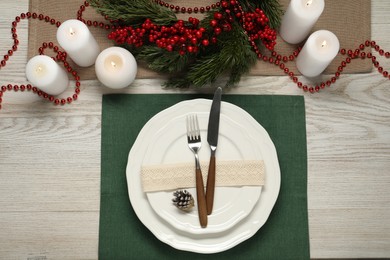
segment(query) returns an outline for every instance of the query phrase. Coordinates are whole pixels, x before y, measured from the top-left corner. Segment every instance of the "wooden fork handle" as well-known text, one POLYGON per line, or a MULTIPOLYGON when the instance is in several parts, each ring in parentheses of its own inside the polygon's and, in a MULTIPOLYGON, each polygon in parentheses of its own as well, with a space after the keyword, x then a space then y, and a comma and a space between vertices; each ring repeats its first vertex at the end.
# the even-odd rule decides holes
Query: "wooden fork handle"
POLYGON ((201 227, 203 228, 207 227, 207 221, 208 223, 207 215, 207 211, 206 200, 204 190, 204 186, 203 181, 202 174, 200 169, 196 169, 196 189, 197 193, 198 211, 199 219, 201 227))
POLYGON ((212 212, 214 199, 215 183, 215 172, 216 168, 215 163, 215 155, 212 154, 210 158, 210 160, 206 188, 206 197, 207 213, 209 216, 212 212))

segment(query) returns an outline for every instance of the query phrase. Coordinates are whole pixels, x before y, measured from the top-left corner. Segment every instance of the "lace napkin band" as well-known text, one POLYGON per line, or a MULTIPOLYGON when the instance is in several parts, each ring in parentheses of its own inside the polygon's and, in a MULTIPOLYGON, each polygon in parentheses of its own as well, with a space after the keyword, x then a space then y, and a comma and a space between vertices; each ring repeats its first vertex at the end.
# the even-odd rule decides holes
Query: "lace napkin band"
MULTIPOLYGON (((195 175, 194 162, 186 163, 163 165, 142 166, 141 171, 141 178, 143 190, 145 192, 149 192, 180 189, 183 188, 190 188, 195 187, 195 175)), ((227 187, 240 186, 260 186, 264 185, 265 171, 264 162, 261 160, 247 160, 225 161, 217 161, 216 168, 216 186, 223 186, 227 187)), ((201 162, 201 167, 203 175, 204 185, 206 185, 208 166, 208 162, 201 162)))

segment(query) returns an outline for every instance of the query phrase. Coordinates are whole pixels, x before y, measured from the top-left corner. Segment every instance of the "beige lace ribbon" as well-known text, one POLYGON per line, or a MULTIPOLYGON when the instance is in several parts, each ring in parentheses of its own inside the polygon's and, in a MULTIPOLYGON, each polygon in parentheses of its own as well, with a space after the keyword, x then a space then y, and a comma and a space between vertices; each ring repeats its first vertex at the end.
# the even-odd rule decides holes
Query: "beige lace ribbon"
MULTIPOLYGON (((141 176, 143 191, 148 192, 171 190, 182 188, 188 188, 195 187, 195 166, 193 162, 191 163, 186 163, 163 165, 159 165, 143 166, 141 169, 141 176)), ((217 161, 216 168, 216 186, 260 186, 264 185, 265 171, 264 162, 260 160, 247 160, 225 161, 217 161)), ((201 167, 203 175, 204 185, 206 185, 208 166, 208 162, 201 162, 201 167)))

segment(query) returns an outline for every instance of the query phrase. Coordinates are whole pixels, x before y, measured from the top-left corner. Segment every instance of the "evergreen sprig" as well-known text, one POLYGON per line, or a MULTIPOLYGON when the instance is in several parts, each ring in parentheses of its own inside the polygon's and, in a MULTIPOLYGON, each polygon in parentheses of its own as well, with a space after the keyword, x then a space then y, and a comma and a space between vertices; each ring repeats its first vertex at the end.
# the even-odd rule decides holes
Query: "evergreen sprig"
POLYGON ((155 24, 160 25, 167 25, 177 20, 175 13, 169 9, 161 6, 155 3, 151 0, 89 0, 90 5, 94 7, 100 14, 107 15, 111 19, 120 20, 122 24, 136 26, 142 24, 146 18, 152 19, 155 24))
POLYGON ((235 22, 232 25, 232 30, 221 34, 215 50, 207 55, 199 57, 196 62, 193 63, 184 74, 179 77, 172 77, 166 84, 167 87, 186 87, 190 81, 195 87, 200 87, 215 82, 220 75, 224 73, 231 73, 225 86, 230 86, 238 83, 243 74, 249 71, 250 67, 256 62, 256 55, 252 50, 248 42, 247 35, 243 33, 239 24, 235 22))
MULTIPOLYGON (((137 60, 145 62, 150 69, 162 73, 167 73, 171 76, 165 84, 166 87, 187 87, 191 86, 200 87, 215 82, 218 77, 224 74, 229 75, 225 86, 230 86, 238 83, 242 75, 248 72, 257 59, 256 55, 249 43, 248 38, 238 21, 233 21, 231 31, 221 33, 218 37, 217 44, 210 45, 206 47, 200 46, 200 50, 197 54, 189 53, 181 55, 176 51, 169 52, 152 44, 146 44, 141 47, 136 48, 125 44, 123 46, 131 51, 137 60)), ((159 25, 173 25, 177 20, 175 13, 168 8, 162 7, 151 0, 89 0, 89 3, 100 13, 108 16, 110 19, 119 20, 121 24, 134 26, 138 26, 148 19, 159 25)), ((282 11, 281 6, 277 0, 244 0, 240 2, 245 11, 252 11, 256 8, 262 9, 269 19, 271 28, 275 29, 280 26, 282 11)), ((222 11, 221 6, 219 9, 211 11, 205 13, 205 17, 201 22, 200 26, 205 28, 210 33, 213 29, 210 24, 210 20, 214 19, 214 11, 222 11)), ((257 42, 259 48, 263 48, 261 44, 257 42)))
POLYGON ((281 19, 283 12, 282 7, 278 0, 248 0, 240 2, 245 11, 252 11, 256 8, 259 8, 264 11, 264 12, 269 19, 270 28, 277 29, 280 27, 281 19))

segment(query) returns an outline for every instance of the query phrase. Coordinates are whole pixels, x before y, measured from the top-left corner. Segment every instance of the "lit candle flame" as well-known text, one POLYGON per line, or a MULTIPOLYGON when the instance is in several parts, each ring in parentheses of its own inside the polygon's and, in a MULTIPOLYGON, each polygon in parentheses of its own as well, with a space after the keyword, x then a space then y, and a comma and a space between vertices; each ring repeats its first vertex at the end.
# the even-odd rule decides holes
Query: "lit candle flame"
POLYGON ((71 26, 69 29, 70 36, 71 34, 72 36, 76 33, 75 32, 71 26))
POLYGON ((321 45, 321 47, 326 47, 327 43, 325 40, 324 40, 321 45))
POLYGON ((116 68, 116 63, 112 61, 111 62, 112 67, 116 68))
POLYGON ((306 6, 308 6, 312 4, 313 0, 308 0, 306 4, 306 6))
POLYGON ((38 74, 42 72, 43 70, 44 69, 40 66, 39 65, 36 69, 36 71, 38 74))

